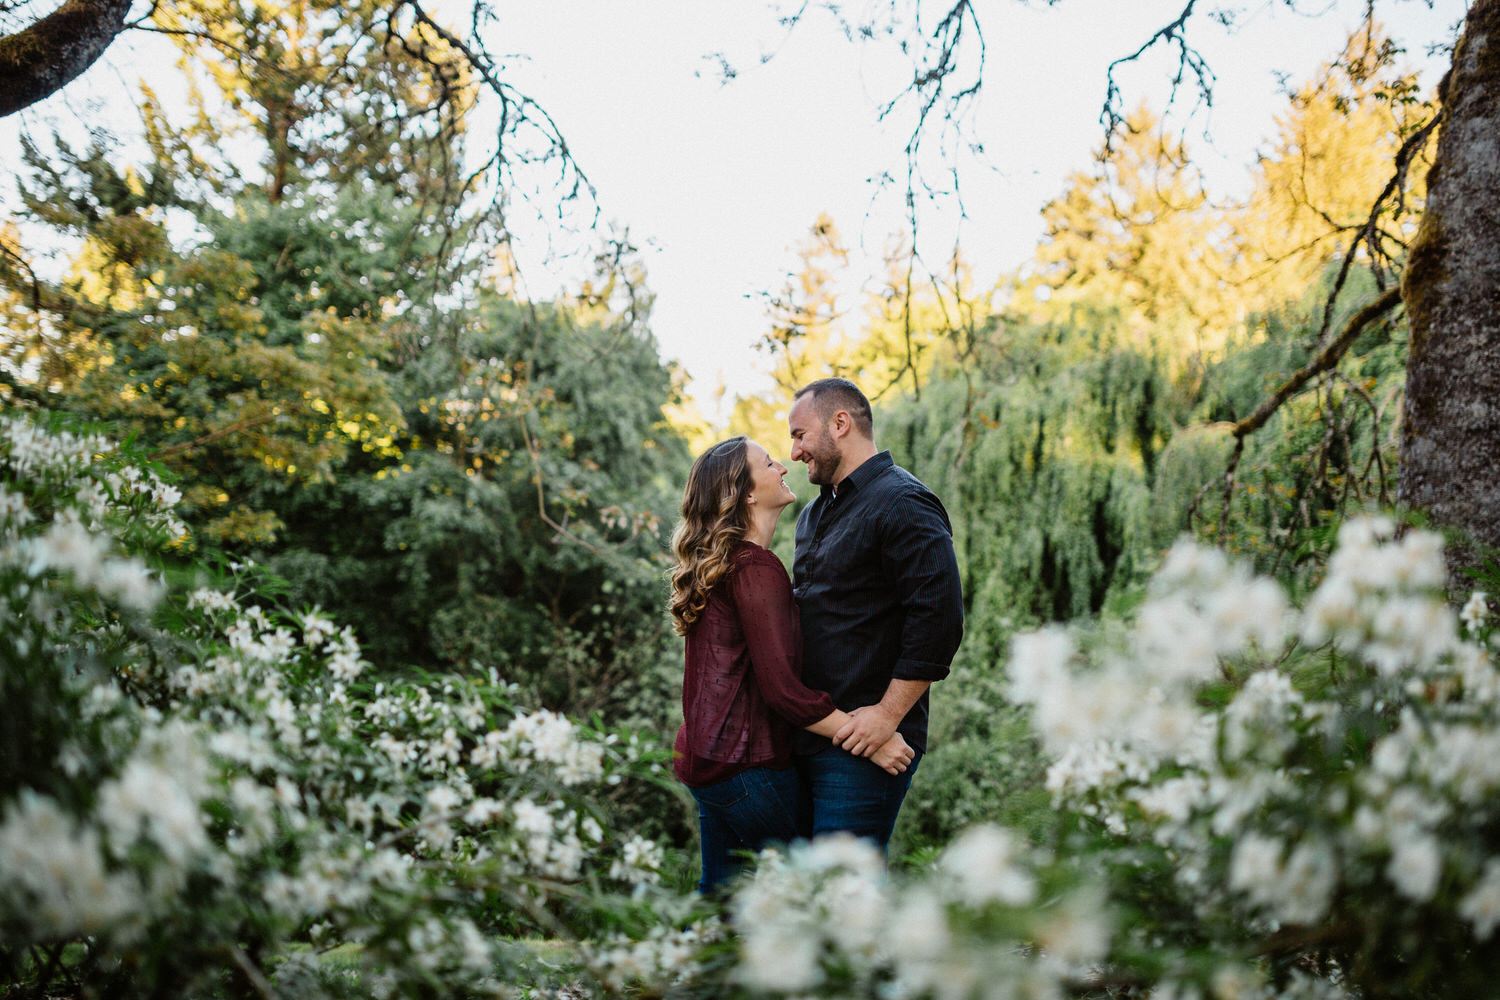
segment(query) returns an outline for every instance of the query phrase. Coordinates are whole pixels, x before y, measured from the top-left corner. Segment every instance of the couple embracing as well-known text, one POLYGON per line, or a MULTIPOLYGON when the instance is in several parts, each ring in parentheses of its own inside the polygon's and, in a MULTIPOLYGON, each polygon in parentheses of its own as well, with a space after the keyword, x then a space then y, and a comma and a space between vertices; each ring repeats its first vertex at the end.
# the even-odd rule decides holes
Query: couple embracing
POLYGON ((949 519, 937 497, 875 445, 870 404, 858 387, 846 379, 828 377, 799 389, 789 415, 792 460, 803 462, 820 495, 802 511, 797 523, 793 581, 769 548, 776 522, 795 497, 782 479, 788 470, 757 443, 740 436, 715 444, 696 459, 689 474, 673 548, 670 609, 677 632, 685 637, 684 724, 677 737, 675 770, 697 799, 703 867, 700 891, 711 892, 738 873, 741 853, 775 843, 843 831, 872 840, 885 850, 910 781, 926 748, 929 685, 945 677, 962 635, 961 593, 949 519))

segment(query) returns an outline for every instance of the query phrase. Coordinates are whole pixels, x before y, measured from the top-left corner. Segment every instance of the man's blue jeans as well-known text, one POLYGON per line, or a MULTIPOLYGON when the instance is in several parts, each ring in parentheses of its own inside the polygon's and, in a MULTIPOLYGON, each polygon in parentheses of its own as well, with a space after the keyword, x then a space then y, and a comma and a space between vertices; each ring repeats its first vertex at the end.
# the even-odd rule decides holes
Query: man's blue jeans
POLYGON ((904 773, 893 776, 866 758, 858 757, 837 747, 832 746, 798 758, 804 796, 802 833, 814 837, 842 831, 874 841, 882 851, 886 850, 898 813, 921 757, 919 752, 904 773))
POLYGON ((699 891, 707 895, 743 870, 742 852, 755 852, 774 843, 788 843, 796 837, 799 799, 797 768, 777 769, 754 767, 715 785, 690 789, 698 805, 702 870, 699 891))

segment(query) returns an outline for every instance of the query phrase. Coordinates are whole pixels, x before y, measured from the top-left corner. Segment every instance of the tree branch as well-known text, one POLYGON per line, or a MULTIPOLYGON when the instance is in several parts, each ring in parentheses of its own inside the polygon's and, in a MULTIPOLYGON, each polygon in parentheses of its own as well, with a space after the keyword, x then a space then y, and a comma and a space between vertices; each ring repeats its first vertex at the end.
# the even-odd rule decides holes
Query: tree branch
POLYGON ((251 428, 274 419, 275 413, 266 412, 255 416, 243 418, 195 439, 159 449, 148 456, 150 460, 159 460, 197 448, 217 440, 251 428))
POLYGON ((524 414, 517 416, 525 447, 532 462, 537 493, 538 512, 542 521, 556 533, 557 537, 569 539, 596 555, 603 555, 598 548, 569 531, 565 525, 552 519, 546 510, 545 480, 540 461, 540 450, 529 431, 524 414))
POLYGON ((262 971, 256 967, 249 957, 239 945, 231 945, 229 951, 235 963, 244 974, 256 993, 267 1000, 272 1000, 275 993, 268 979, 262 971))
MULTIPOLYGON (((1310 362, 1293 374, 1268 398, 1249 415, 1233 423, 1229 428, 1234 445, 1222 477, 1222 499, 1218 528, 1221 539, 1227 533, 1229 512, 1239 464, 1243 456, 1245 439, 1260 428, 1290 399, 1315 377, 1334 368, 1365 328, 1401 302, 1399 286, 1393 286, 1380 294, 1354 314, 1336 339, 1324 347, 1310 362)), ((1188 507, 1188 519, 1193 518, 1200 502, 1214 482, 1218 481, 1217 477, 1202 485, 1188 507)))
MULTIPOLYGON (((1394 195, 1398 212, 1405 207, 1405 184, 1410 165, 1440 123, 1442 116, 1441 111, 1404 141, 1395 158, 1396 170, 1373 204, 1365 223, 1352 239, 1341 263, 1337 277, 1326 301, 1317 342, 1322 345, 1330 329, 1335 305, 1352 265, 1359 246, 1363 243, 1370 252, 1372 268, 1382 254, 1379 247, 1381 234, 1377 221, 1385 202, 1394 195)), ((1378 287, 1385 287, 1377 270, 1378 287)))
POLYGON ((1367 326, 1399 304, 1401 300, 1400 287, 1392 286, 1360 309, 1351 317, 1338 337, 1324 347, 1313 360, 1295 373, 1251 414, 1235 423, 1231 432, 1238 440, 1262 427, 1276 411, 1314 377, 1333 368, 1367 326))
POLYGON ((1212 105, 1212 89, 1216 78, 1204 57, 1187 43, 1183 30, 1195 7, 1197 0, 1189 0, 1176 19, 1158 31, 1134 52, 1110 62, 1106 72, 1107 87, 1105 100, 1101 111, 1100 122, 1105 128, 1105 155, 1112 153, 1114 136, 1127 119, 1122 109, 1122 95, 1115 74, 1116 69, 1125 64, 1139 60, 1144 53, 1160 42, 1169 42, 1177 47, 1179 58, 1177 71, 1173 79, 1168 106, 1175 102, 1177 91, 1185 76, 1190 72, 1195 78, 1198 86, 1200 101, 1212 105))
POLYGON ((7 116, 46 98, 73 80, 93 64, 123 29, 132 0, 68 0, 60 8, 21 31, 0 38, 0 117, 7 116))

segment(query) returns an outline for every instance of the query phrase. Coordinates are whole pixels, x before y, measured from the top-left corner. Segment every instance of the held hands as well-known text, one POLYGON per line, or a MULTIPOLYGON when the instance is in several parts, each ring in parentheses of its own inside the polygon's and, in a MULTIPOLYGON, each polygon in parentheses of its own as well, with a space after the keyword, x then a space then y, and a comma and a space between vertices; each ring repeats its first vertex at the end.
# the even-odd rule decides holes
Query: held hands
POLYGON ((870 759, 892 775, 900 774, 907 770, 914 756, 914 752, 899 733, 896 733, 873 753, 870 759))
POLYGON ((850 713, 851 719, 833 735, 833 743, 858 756, 872 757, 885 748, 895 734, 900 718, 893 718, 879 704, 855 709, 850 713))

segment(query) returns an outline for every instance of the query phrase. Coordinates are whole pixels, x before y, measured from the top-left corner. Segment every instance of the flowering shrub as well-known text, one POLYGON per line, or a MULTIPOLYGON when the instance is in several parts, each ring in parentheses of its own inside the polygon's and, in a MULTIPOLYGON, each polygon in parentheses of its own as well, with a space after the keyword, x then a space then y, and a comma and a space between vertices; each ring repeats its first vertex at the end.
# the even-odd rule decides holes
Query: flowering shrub
POLYGON ((1178 544, 1131 622, 1045 629, 1014 641, 1009 696, 1026 707, 1051 762, 1046 781, 1068 834, 1046 846, 982 823, 949 843, 929 871, 892 879, 868 845, 838 837, 767 856, 730 902, 733 938, 706 903, 660 890, 661 846, 613 828, 604 795, 622 781, 663 780, 660 748, 547 713, 518 711, 496 677, 375 678, 352 633, 316 611, 276 611, 244 567, 217 582, 200 568, 166 569, 182 528, 171 514, 175 491, 97 437, 0 417, 0 940, 0 971, 7 989, 129 996, 207 994, 966 998, 1119 995, 1206 999, 1486 996, 1500 971, 1500 690, 1487 595, 1448 607, 1439 539, 1374 517, 1345 524, 1326 579, 1298 610, 1274 582, 1254 577, 1214 550, 1178 544))
POLYGON ((1105 954, 1113 921, 1097 892, 1044 851, 1028 847, 999 826, 975 825, 946 847, 927 877, 903 882, 885 879, 883 856, 865 841, 837 836, 794 846, 787 856, 767 855, 755 878, 745 885, 734 901, 736 924, 742 934, 739 964, 732 979, 760 994, 828 997, 894 997, 1051 996, 1070 984, 1079 983, 1105 954))
POLYGON ((1441 592, 1445 571, 1438 535, 1414 530, 1399 538, 1387 518, 1362 518, 1345 524, 1325 579, 1299 613, 1290 612, 1274 583, 1247 579, 1216 552, 1181 544, 1173 550, 1119 660, 1135 669, 1076 670, 1068 638, 1053 634, 1018 641, 1013 668, 1015 694, 1034 705, 1044 738, 1061 753, 1048 778, 1059 800, 1097 817, 1122 840, 1151 843, 1172 873, 1174 900, 1208 928, 1225 927, 1240 950, 1322 963, 1335 983, 1378 995, 1457 995, 1486 985, 1496 971, 1492 935, 1500 916, 1500 864, 1495 851, 1495 792, 1500 785, 1500 678, 1483 635, 1483 595, 1467 606, 1468 640, 1441 592), (1050 721, 1105 694, 1116 709, 1089 734, 1050 721), (1323 684, 1296 684, 1288 671, 1298 643, 1327 650, 1303 663, 1329 671, 1323 684), (1202 708, 1204 697, 1226 699, 1219 711, 1202 708))
POLYGON ((517 984, 588 975, 580 964, 553 972, 514 936, 566 937, 604 923, 619 931, 631 906, 648 913, 663 856, 657 844, 613 831, 600 793, 625 780, 662 780, 662 750, 637 738, 584 727, 548 712, 518 712, 495 677, 376 680, 351 633, 314 610, 294 615, 266 609, 247 568, 214 585, 201 570, 163 570, 183 528, 171 513, 176 491, 98 437, 11 416, 0 420, 0 814, 0 976, 36 989, 148 996, 217 992, 327 995, 504 994, 517 984))
POLYGON ((737 980, 774 996, 944 998, 1127 994, 1184 999, 1487 996, 1500 975, 1500 681, 1490 648, 1486 596, 1476 593, 1457 615, 1440 593, 1446 576, 1438 536, 1417 530, 1399 536, 1388 518, 1363 518, 1344 525, 1326 578, 1299 611, 1274 581, 1254 577, 1218 552, 1183 541, 1171 551, 1132 623, 1046 629, 1015 639, 1009 670, 1011 696, 1028 707, 1052 763, 1046 776, 1055 804, 1075 817, 1066 840, 1042 851, 995 827, 977 826, 948 846, 933 871, 903 880, 884 878, 878 858, 851 842, 818 843, 767 861, 734 902, 742 944, 737 980))

